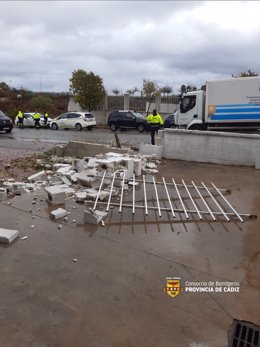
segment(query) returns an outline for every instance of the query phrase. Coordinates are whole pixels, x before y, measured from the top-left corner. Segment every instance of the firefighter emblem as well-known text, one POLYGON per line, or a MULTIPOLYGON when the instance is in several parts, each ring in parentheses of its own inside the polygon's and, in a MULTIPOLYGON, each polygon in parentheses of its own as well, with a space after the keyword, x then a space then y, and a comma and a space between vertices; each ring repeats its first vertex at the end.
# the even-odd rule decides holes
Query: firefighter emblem
POLYGON ((181 292, 181 282, 179 277, 167 277, 166 280, 166 287, 164 289, 165 292, 169 295, 174 298, 181 292))

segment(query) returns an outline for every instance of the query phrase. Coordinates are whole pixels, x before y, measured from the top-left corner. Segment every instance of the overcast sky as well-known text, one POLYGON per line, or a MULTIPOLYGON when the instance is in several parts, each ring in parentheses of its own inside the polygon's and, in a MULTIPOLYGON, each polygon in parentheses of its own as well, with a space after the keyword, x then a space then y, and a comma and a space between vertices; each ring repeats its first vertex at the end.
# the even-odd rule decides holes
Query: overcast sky
POLYGON ((104 86, 109 94, 115 87, 122 93, 135 86, 141 89, 143 78, 157 82, 160 86, 171 85, 176 93, 182 84, 190 84, 200 87, 207 80, 227 77, 249 69, 260 73, 260 1, 209 2, 199 1, 57 1, 2 1, 0 3, 0 80, 16 88, 22 87, 36 91, 69 91, 69 80, 74 69, 82 69, 93 72, 103 78, 104 86))

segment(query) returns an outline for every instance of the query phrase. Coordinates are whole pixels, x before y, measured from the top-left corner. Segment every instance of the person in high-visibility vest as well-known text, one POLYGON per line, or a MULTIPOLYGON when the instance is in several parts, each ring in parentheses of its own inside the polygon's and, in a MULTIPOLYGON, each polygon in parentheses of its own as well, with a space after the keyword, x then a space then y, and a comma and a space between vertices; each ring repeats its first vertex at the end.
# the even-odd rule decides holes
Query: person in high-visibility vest
POLYGON ((17 117, 18 115, 18 126, 21 127, 23 126, 24 118, 24 116, 23 112, 19 111, 17 117))
POLYGON ((48 120, 48 114, 45 110, 44 115, 44 124, 46 127, 48 120))
POLYGON ((33 117, 33 118, 35 122, 35 127, 38 128, 40 127, 40 114, 36 112, 33 117))
POLYGON ((151 133, 151 141, 152 145, 155 145, 155 133, 160 129, 163 124, 163 121, 161 115, 158 113, 157 113, 156 109, 154 109, 152 114, 148 115, 146 118, 149 123, 150 123, 151 133))

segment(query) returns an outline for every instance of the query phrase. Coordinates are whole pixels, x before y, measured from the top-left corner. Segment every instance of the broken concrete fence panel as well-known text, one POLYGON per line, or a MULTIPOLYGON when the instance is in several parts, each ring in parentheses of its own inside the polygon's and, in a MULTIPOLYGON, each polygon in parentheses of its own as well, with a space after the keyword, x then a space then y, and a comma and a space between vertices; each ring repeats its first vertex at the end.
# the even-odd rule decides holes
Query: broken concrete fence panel
POLYGON ((137 158, 135 158, 134 160, 133 158, 134 168, 134 172, 135 176, 140 176, 142 173, 142 160, 137 158))
POLYGON ((157 169, 157 165, 155 163, 149 162, 148 164, 147 162, 145 168, 150 169, 157 169))
POLYGON ((62 167, 57 170, 56 173, 59 175, 64 175, 70 171, 72 170, 72 166, 70 165, 65 166, 67 167, 62 167))
POLYGON ((53 210, 50 214, 50 216, 51 218, 56 220, 62 218, 66 217, 68 214, 68 213, 65 209, 59 208, 55 210, 53 210))
POLYGON ((62 184, 64 183, 62 179, 64 177, 58 176, 53 176, 49 178, 49 185, 51 186, 55 185, 62 184))
POLYGON ((7 229, 3 228, 0 228, 0 242, 3 243, 10 243, 14 241, 19 235, 19 232, 16 230, 7 229))
POLYGON ((92 187, 94 186, 99 187, 100 183, 99 179, 97 182, 97 177, 91 177, 89 176, 84 172, 83 171, 79 173, 78 174, 77 178, 79 182, 83 185, 87 187, 92 187))
POLYGON ((61 184, 63 185, 57 185, 55 186, 59 188, 66 193, 66 196, 73 196, 75 193, 75 189, 74 189, 70 187, 65 184, 61 184))
POLYGON ((90 209, 84 211, 84 223, 87 224, 99 224, 101 220, 105 218, 108 214, 107 212, 99 211, 94 211, 90 209))
POLYGON ((56 186, 49 186, 51 187, 46 187, 45 190, 47 193, 47 200, 51 205, 55 205, 64 204, 66 196, 66 193, 60 188, 56 186))
POLYGON ((41 181, 46 179, 47 177, 45 171, 43 171, 45 170, 41 171, 35 174, 28 177, 28 180, 31 182, 41 181))

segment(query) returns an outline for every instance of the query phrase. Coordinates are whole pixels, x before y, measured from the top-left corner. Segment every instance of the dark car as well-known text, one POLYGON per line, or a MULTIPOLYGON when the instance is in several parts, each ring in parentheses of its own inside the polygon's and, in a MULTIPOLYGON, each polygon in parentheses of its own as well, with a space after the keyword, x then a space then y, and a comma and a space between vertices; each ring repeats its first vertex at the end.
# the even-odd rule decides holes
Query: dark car
POLYGON ((164 128, 174 128, 176 127, 175 122, 175 114, 172 114, 168 115, 164 121, 164 128))
POLYGON ((11 132, 13 128, 13 124, 12 120, 1 111, 0 112, 0 131, 6 131, 4 132, 9 133, 11 132))
POLYGON ((108 125, 112 131, 116 131, 117 128, 136 128, 139 132, 143 132, 148 126, 148 123, 145 117, 139 113, 132 111, 127 110, 129 111, 123 110, 125 111, 114 111, 109 115, 108 120, 108 125))

